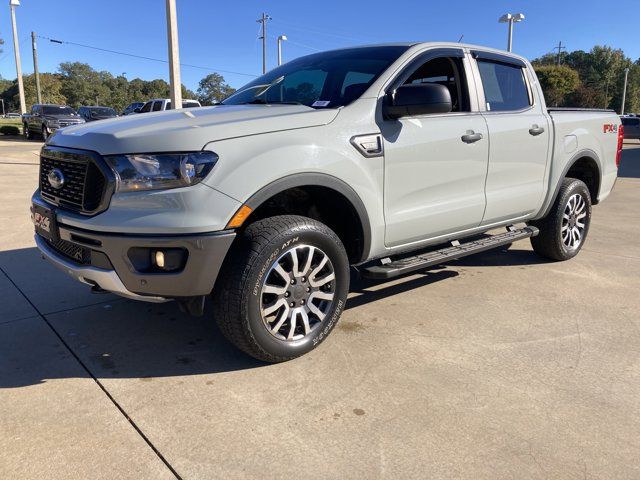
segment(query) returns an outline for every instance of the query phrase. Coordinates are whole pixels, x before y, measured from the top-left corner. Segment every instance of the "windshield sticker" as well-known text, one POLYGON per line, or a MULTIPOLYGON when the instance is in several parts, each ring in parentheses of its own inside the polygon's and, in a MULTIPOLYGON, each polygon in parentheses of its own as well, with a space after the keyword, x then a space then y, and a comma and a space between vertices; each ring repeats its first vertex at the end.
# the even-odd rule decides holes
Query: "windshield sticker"
POLYGON ((330 103, 330 101, 325 101, 317 100, 319 101, 315 101, 312 105, 312 107, 327 107, 330 103))

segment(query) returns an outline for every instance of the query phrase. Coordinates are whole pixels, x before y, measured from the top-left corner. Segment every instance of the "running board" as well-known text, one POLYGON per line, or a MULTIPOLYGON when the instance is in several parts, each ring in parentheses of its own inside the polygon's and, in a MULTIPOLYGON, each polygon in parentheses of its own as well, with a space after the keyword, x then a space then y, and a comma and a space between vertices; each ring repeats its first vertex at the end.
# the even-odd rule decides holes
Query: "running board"
POLYGON ((401 258, 396 260, 384 262, 384 260, 379 264, 361 269, 362 276, 369 279, 383 280, 392 278, 470 255, 482 252, 538 235, 539 231, 536 227, 528 226, 521 229, 509 227, 507 232, 463 243, 457 241, 451 242, 451 246, 444 248, 413 256, 401 258))

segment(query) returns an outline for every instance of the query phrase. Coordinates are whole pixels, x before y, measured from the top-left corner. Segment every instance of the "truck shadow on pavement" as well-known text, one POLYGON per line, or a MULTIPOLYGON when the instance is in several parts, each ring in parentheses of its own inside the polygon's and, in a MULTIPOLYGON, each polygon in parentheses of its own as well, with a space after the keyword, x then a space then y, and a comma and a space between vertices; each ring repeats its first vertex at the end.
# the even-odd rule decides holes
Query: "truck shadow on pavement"
MULTIPOLYGON (((1 284, 4 300, 9 305, 23 305, 23 309, 0 310, 0 388, 13 388, 34 385, 58 378, 93 377, 97 379, 137 378, 141 381, 151 381, 155 378, 230 372, 268 366, 237 350, 222 337, 211 315, 211 306, 207 305, 204 317, 196 318, 183 314, 175 303, 154 304, 132 301, 111 295, 95 295, 85 286, 69 278, 41 259, 36 247, 0 252, 1 284)), ((472 257, 448 267, 438 267, 389 282, 376 282, 359 279, 354 274, 346 310, 355 308, 458 276, 457 266, 486 265, 522 265, 538 263, 539 259, 530 250, 505 253, 485 254, 480 262, 472 257)))

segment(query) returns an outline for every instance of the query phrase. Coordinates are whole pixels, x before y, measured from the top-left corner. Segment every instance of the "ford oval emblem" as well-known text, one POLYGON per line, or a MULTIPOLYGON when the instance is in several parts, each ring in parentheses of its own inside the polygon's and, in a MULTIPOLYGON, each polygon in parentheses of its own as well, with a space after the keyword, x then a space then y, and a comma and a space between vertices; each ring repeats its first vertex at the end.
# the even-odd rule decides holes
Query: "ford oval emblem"
POLYGON ((47 176, 48 181, 51 186, 55 189, 61 189, 65 183, 65 179, 63 174, 61 170, 56 168, 50 171, 47 176))

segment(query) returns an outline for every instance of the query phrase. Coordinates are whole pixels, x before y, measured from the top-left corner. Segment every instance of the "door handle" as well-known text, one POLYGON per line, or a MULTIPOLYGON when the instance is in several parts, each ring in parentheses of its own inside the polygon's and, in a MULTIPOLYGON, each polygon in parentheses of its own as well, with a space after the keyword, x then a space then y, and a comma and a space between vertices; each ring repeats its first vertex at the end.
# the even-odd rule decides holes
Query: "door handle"
POLYGON ((477 133, 472 130, 468 130, 466 134, 461 137, 462 141, 469 144, 474 143, 482 139, 483 137, 482 133, 477 133))
POLYGON ((537 136, 543 133, 544 133, 545 129, 544 128, 539 126, 536 124, 535 124, 529 129, 529 133, 533 136, 537 136))

